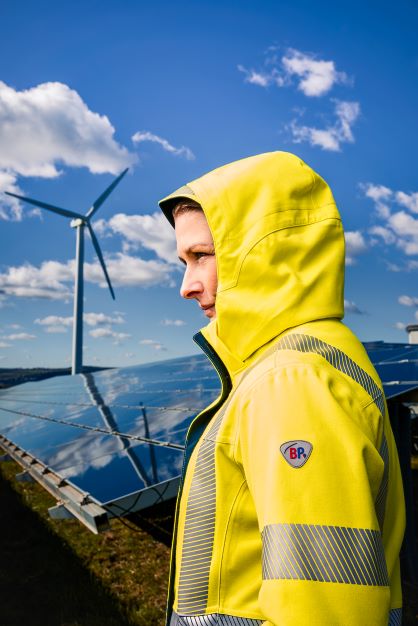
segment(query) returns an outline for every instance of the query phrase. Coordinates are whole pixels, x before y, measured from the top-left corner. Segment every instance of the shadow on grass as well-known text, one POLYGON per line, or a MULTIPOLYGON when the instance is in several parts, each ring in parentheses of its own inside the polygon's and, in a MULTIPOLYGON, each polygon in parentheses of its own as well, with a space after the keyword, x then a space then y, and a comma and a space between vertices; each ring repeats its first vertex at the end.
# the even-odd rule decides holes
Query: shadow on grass
POLYGON ((0 474, 0 622, 2 626, 120 626, 130 626, 131 622, 126 617, 116 603, 93 578, 82 565, 76 556, 43 522, 40 517, 26 506, 20 496, 0 474))

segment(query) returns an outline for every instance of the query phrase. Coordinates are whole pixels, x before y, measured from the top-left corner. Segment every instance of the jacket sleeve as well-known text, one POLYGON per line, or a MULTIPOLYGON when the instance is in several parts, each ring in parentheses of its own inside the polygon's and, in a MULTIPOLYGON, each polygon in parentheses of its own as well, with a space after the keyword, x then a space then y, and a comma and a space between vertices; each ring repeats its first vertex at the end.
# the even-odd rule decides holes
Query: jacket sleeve
POLYGON ((236 459, 245 475, 257 515, 262 541, 262 580, 259 596, 259 603, 266 626, 285 626, 305 623, 324 626, 388 626, 390 591, 380 530, 375 510, 375 502, 383 476, 384 462, 379 453, 379 443, 382 437, 382 417, 378 408, 357 383, 326 366, 318 367, 310 363, 296 363, 279 370, 266 373, 244 393, 241 399, 240 418, 236 449, 236 459))

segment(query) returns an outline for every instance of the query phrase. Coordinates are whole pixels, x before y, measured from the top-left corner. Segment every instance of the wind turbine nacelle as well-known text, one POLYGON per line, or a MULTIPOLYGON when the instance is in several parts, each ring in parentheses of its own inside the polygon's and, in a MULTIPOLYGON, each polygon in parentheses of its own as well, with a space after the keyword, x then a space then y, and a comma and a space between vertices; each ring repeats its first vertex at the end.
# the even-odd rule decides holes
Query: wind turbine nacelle
POLYGON ((71 220, 70 225, 72 228, 76 228, 84 224, 84 220, 78 218, 76 219, 71 220))

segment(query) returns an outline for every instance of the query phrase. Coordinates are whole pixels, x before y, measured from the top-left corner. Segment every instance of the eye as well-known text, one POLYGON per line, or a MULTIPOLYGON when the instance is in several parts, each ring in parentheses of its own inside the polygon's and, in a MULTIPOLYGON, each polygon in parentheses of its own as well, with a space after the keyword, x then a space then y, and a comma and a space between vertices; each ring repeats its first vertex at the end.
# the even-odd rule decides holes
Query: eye
POLYGON ((213 257, 215 253, 213 249, 208 247, 207 249, 195 250, 193 254, 194 259, 198 261, 198 260, 202 259, 204 260, 209 257, 213 257))

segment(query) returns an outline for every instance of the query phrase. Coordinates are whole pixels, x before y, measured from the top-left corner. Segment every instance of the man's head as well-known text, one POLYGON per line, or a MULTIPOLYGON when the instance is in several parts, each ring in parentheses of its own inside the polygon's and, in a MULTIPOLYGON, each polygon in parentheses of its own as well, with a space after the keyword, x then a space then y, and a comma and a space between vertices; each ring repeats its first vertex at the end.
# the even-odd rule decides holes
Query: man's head
POLYGON ((216 317, 215 305, 217 286, 217 271, 213 238, 204 213, 201 206, 192 200, 183 200, 176 204, 172 212, 174 220, 178 255, 180 260, 185 266, 185 271, 180 293, 185 299, 196 299, 200 307, 208 318, 216 317))
POLYGON ((297 156, 282 152, 273 152, 253 156, 222 166, 186 184, 161 200, 160 206, 169 223, 176 229, 179 254, 187 268, 181 292, 184 297, 196 299, 208 317, 215 317, 214 305, 216 300, 216 317, 202 329, 203 336, 227 359, 230 354, 242 362, 274 337, 291 327, 313 320, 343 317, 344 239, 341 220, 331 192, 326 182, 297 156), (197 202, 203 210, 179 208, 173 218, 173 207, 180 203, 197 202))

